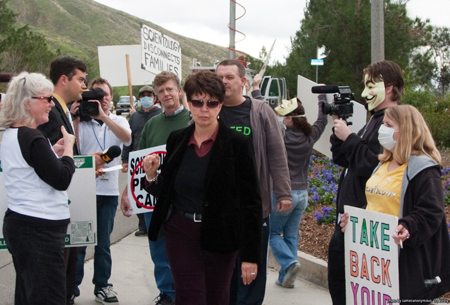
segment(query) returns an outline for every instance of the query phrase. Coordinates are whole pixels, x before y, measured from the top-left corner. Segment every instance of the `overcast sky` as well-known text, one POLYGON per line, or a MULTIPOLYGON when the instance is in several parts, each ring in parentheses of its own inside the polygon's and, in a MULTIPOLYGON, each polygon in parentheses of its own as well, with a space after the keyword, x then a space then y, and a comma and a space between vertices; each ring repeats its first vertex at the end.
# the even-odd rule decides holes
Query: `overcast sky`
MULTIPOLYGON (((229 22, 230 0, 175 0, 159 1, 137 0, 95 0, 95 1, 149 21, 178 34, 225 47, 229 45, 229 31, 227 27, 229 22)), ((236 22, 236 29, 247 35, 243 41, 236 44, 236 49, 243 51, 255 57, 259 57, 260 50, 264 45, 268 51, 274 40, 277 39, 271 58, 271 64, 275 59, 284 63, 284 56, 288 56, 290 45, 290 39, 300 27, 300 21, 303 17, 306 0, 284 0, 272 1, 250 0, 236 0, 246 8, 246 14, 236 22)), ((450 28, 450 0, 409 0, 407 6, 409 15, 412 19, 417 16, 423 19, 429 18, 432 25, 446 26, 450 28)), ((236 5, 236 18, 243 14, 244 9, 236 5)), ((244 37, 237 33, 236 41, 244 37)), ((214 63, 201 63, 206 66, 214 63)))

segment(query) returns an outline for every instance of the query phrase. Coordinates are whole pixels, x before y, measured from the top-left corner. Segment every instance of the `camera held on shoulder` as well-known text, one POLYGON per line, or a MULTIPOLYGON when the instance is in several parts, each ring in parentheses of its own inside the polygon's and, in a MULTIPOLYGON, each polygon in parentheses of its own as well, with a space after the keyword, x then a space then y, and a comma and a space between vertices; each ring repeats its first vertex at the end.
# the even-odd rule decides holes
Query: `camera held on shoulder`
POLYGON ((76 117, 79 116, 81 121, 90 121, 92 117, 98 116, 100 113, 99 109, 100 105, 99 100, 102 100, 105 95, 104 89, 99 88, 92 88, 82 93, 82 101, 73 102, 80 105, 73 115, 76 117))

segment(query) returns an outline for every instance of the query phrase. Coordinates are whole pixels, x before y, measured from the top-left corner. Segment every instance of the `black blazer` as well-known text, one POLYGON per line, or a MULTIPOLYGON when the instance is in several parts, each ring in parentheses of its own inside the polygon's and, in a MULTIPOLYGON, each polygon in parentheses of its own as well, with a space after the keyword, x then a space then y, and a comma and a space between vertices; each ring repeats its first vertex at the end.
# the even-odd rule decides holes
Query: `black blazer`
MULTIPOLYGON (((211 154, 205 178, 205 188, 206 194, 203 209, 200 238, 202 248, 208 251, 223 253, 228 253, 240 249, 241 261, 257 263, 261 260, 262 208, 261 198, 253 150, 250 138, 230 129, 219 121, 219 128, 216 140, 211 150, 211 154)), ((162 234, 162 225, 170 215, 174 181, 178 170, 187 148, 189 140, 195 128, 194 124, 186 128, 172 132, 168 138, 166 147, 167 153, 157 182, 146 189, 158 198, 152 217, 148 234, 149 238, 154 241, 162 234)))
MULTIPOLYGON (((53 146, 57 141, 63 137, 61 130, 61 126, 65 127, 68 133, 75 135, 74 131, 70 122, 63 109, 57 99, 53 96, 53 101, 55 105, 51 110, 49 114, 49 121, 41 125, 36 129, 38 129, 44 132, 44 133, 49 139, 53 146)), ((79 155, 77 145, 74 145, 73 151, 75 155, 79 155)))

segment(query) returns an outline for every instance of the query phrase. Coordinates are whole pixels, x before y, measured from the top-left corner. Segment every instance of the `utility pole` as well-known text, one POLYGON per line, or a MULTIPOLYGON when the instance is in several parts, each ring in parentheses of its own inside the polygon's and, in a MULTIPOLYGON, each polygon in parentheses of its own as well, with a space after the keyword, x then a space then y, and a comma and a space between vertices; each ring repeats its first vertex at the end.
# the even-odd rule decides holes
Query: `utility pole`
POLYGON ((234 59, 236 58, 235 53, 235 39, 236 19, 236 2, 232 0, 230 0, 230 14, 229 41, 229 57, 230 59, 234 59))
POLYGON ((385 59, 384 31, 384 0, 371 0, 371 59, 372 63, 374 63, 385 59))

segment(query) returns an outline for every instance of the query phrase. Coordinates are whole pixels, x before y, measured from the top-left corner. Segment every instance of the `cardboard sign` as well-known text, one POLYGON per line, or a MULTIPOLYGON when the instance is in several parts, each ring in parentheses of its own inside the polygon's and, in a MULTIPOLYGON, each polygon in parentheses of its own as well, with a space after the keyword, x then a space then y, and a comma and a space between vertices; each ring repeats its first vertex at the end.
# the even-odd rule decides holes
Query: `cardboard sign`
POLYGON ((345 266, 346 288, 346 305, 390 305, 392 300, 399 300, 398 248, 392 237, 395 233, 398 222, 398 218, 384 213, 375 212, 348 206, 344 206, 345 211, 349 214, 350 218, 345 230, 345 266))
POLYGON ((141 44, 135 45, 104 46, 98 46, 98 53, 100 76, 108 80, 112 87, 121 86, 128 86, 128 79, 126 61, 126 55, 129 54, 131 81, 133 85, 145 85, 152 84, 155 74, 149 72, 141 68, 141 44))
POLYGON ((155 74, 165 71, 174 72, 181 80, 182 76, 181 59, 182 59, 181 50, 181 46, 179 42, 143 24, 141 30, 141 36, 142 58, 141 56, 142 69, 146 70, 155 74))
MULTIPOLYGON (((68 189, 68 193, 71 223, 68 226, 66 238, 65 239, 66 247, 77 247, 97 244, 96 201, 96 192, 95 171, 92 156, 76 156, 74 159, 76 170, 72 178, 71 184, 68 189)), ((7 191, 4 184, 4 179, 2 170, 0 165, 0 228, 2 228, 4 215, 7 209, 7 191)), ((0 230, 0 249, 7 249, 2 230, 0 230)))
MULTIPOLYGON (((300 99, 304 107, 308 122, 312 124, 317 120, 318 114, 318 94, 313 94, 310 89, 318 84, 302 76, 298 75, 297 97, 300 99)), ((323 154, 330 158, 332 157, 331 150, 330 138, 334 124, 331 116, 328 114, 328 123, 324 131, 319 140, 315 143, 313 148, 323 154)), ((362 105, 354 101, 353 106, 354 115, 347 120, 353 123, 349 127, 352 132, 357 133, 366 124, 367 112, 363 105, 362 105)), ((330 104, 333 100, 333 94, 327 94, 327 99, 330 104)))
POLYGON ((132 210, 128 212, 131 214, 138 214, 153 211, 156 203, 156 199, 144 189, 146 177, 142 163, 144 157, 150 154, 158 154, 160 158, 160 163, 163 164, 166 153, 166 145, 161 145, 155 147, 136 151, 130 152, 129 157, 128 183, 127 190, 128 197, 132 210))

